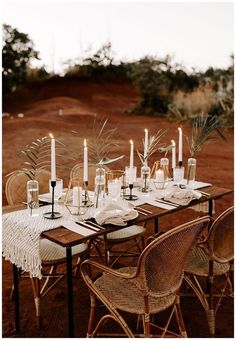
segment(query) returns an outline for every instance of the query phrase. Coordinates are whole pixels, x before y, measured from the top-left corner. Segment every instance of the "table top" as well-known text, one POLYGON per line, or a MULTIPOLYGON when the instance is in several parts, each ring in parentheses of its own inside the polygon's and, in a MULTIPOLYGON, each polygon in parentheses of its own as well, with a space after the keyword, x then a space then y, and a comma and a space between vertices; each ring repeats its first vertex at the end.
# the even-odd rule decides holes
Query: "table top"
MULTIPOLYGON (((171 210, 163 209, 159 207, 153 206, 147 203, 140 205, 142 207, 152 212, 152 213, 145 216, 140 214, 135 220, 130 221, 127 225, 127 227, 133 224, 139 224, 145 221, 160 217, 177 211, 191 207, 200 203, 203 203, 212 200, 218 199, 224 196, 233 192, 232 189, 223 188, 213 186, 202 189, 202 191, 209 194, 209 196, 203 196, 198 200, 194 200, 190 202, 187 206, 179 206, 171 210)), ((102 230, 88 236, 83 236, 79 234, 69 230, 61 226, 55 229, 46 231, 41 234, 41 236, 60 245, 64 247, 69 247, 74 246, 80 243, 89 239, 93 239, 101 235, 105 235, 110 232, 126 227, 122 226, 114 226, 108 225, 105 230, 102 230)))

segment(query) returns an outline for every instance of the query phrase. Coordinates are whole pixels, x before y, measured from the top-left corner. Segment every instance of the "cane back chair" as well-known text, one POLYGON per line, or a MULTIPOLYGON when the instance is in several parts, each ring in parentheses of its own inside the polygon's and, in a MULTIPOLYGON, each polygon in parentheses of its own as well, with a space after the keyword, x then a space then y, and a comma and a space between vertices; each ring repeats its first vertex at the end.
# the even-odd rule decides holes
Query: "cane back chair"
POLYGON ((232 296, 232 286, 230 278, 231 269, 231 265, 234 255, 234 243, 233 239, 234 227, 234 208, 232 207, 223 212, 212 224, 208 234, 205 240, 199 243, 187 259, 185 267, 185 279, 189 285, 193 290, 199 299, 202 305, 205 310, 210 331, 211 336, 215 338, 215 317, 222 300, 223 296, 232 296), (216 287, 216 282, 215 278, 222 275, 226 277, 223 283, 220 287, 216 287), (203 283, 200 279, 202 277, 207 278, 208 284, 205 290, 203 287, 203 283), (230 289, 226 295, 227 284, 230 289))
POLYGON ((87 260, 82 263, 80 269, 84 280, 90 291, 91 306, 88 330, 88 336, 93 337, 97 335, 99 328, 105 324, 110 318, 114 320, 120 325, 127 337, 135 337, 133 333, 121 315, 119 311, 135 314, 142 318, 143 324, 143 336, 146 338, 150 337, 150 325, 161 330, 161 336, 163 337, 168 334, 176 334, 167 329, 174 314, 177 320, 181 337, 186 337, 186 332, 180 308, 179 293, 179 289, 182 284, 184 264, 188 254, 193 248, 204 230, 208 225, 210 220, 210 216, 206 216, 177 227, 165 233, 150 243, 144 250, 140 256, 137 267, 126 267, 115 270, 92 261, 87 260), (95 306, 96 298, 102 301, 109 311, 109 313, 101 318, 93 331, 93 321, 95 313, 95 306), (160 327, 150 322, 151 316, 169 308, 172 307, 170 315, 165 326, 160 327), (92 268, 97 269, 102 271, 103 275, 94 281, 89 274, 92 268))
MULTIPOLYGON (((144 238, 145 228, 140 225, 131 225, 130 227, 115 231, 108 234, 102 238, 104 242, 105 260, 106 265, 113 266, 122 256, 126 256, 140 255, 144 247, 144 238), (114 251, 114 246, 119 245, 126 242, 130 245, 122 250, 114 251), (139 253, 135 253, 130 250, 135 247, 136 247, 139 253), (112 262, 109 260, 115 256, 115 260, 112 262)), ((96 174, 97 164, 89 164, 89 179, 88 181, 89 185, 89 189, 94 190, 94 182, 96 174)), ((70 178, 77 177, 81 178, 83 174, 83 163, 78 163, 72 168, 70 178)), ((109 171, 109 167, 104 167, 105 171, 109 171)), ((102 256, 98 248, 97 249, 101 256, 102 256)))
MULTIPOLYGON (((65 275, 61 272, 57 272, 58 265, 66 263, 66 249, 44 238, 39 240, 40 254, 42 261, 42 268, 43 280, 39 280, 38 278, 31 278, 31 281, 33 290, 36 313, 37 328, 40 328, 41 324, 41 298, 45 296, 65 275)), ((26 200, 26 185, 29 178, 23 173, 15 173, 9 177, 6 183, 6 196, 9 205, 3 208, 3 213, 7 213, 19 210, 23 208, 22 202, 26 200), (13 190, 16 186, 17 190, 13 190)), ((42 193, 48 192, 49 184, 50 172, 43 170, 38 172, 36 178, 39 182, 39 192, 42 193)), ((77 259, 76 268, 79 264, 81 259, 87 255, 88 251, 88 246, 85 242, 72 248, 72 256, 77 259)), ((19 278, 23 274, 21 270, 19 270, 19 278)), ((11 296, 13 296, 13 286, 11 296)))

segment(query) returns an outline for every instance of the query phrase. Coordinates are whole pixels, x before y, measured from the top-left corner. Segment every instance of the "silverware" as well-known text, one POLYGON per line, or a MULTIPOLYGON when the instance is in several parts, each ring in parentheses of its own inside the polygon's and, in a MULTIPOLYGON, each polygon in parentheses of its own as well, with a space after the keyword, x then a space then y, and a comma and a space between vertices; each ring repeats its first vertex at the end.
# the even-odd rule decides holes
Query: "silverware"
POLYGON ((105 229, 105 228, 98 224, 92 221, 88 220, 86 220, 86 223, 88 223, 95 227, 96 227, 100 229, 105 229))
POLYGON ((77 222, 75 222, 76 224, 81 225, 81 226, 96 232, 100 230, 101 229, 96 228, 81 221, 77 222))
POLYGON ((204 196, 209 197, 210 195, 210 193, 207 193, 203 191, 198 190, 194 190, 200 193, 204 196))
POLYGON ((147 213, 146 213, 140 210, 135 207, 133 208, 138 211, 139 214, 146 216, 149 214, 147 213))
POLYGON ((160 203, 169 205, 175 207, 179 207, 180 205, 181 204, 173 203, 162 199, 160 200, 156 199, 154 200, 160 203))
POLYGON ((139 208, 139 210, 145 212, 143 213, 152 214, 152 212, 148 210, 138 206, 136 206, 137 211, 139 208))

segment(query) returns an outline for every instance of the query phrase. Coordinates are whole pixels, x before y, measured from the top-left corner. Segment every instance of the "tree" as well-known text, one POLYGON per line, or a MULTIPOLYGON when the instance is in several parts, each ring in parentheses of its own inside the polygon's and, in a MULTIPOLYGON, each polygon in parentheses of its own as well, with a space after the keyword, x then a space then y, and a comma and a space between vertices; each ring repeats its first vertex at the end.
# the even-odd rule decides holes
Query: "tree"
POLYGON ((16 28, 13 28, 9 25, 3 24, 3 38, 2 61, 2 70, 3 74, 2 78, 3 86, 3 94, 6 95, 11 94, 15 89, 17 85, 22 83, 26 80, 27 68, 31 60, 35 58, 38 59, 38 52, 34 50, 34 45, 32 41, 27 34, 19 32, 16 28))

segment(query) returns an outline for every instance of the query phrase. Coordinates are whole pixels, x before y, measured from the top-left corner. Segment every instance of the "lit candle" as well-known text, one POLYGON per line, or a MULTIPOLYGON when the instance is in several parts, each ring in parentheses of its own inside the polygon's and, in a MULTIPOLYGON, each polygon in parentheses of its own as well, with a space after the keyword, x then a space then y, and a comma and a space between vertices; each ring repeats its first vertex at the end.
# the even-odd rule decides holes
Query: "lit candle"
POLYGON ((144 160, 146 158, 148 151, 148 130, 146 129, 144 130, 145 132, 144 147, 144 160))
POLYGON ((183 147, 182 142, 183 144, 182 137, 182 129, 180 128, 178 128, 179 134, 179 145, 178 160, 180 162, 182 162, 182 151, 183 147))
POLYGON ((55 150, 55 140, 52 134, 51 133, 49 134, 51 138, 51 181, 56 181, 56 162, 55 157, 56 159, 55 150))
POLYGON ((77 186, 76 186, 74 187, 73 188, 73 206, 77 207, 82 205, 82 188, 77 186))
POLYGON ((176 145, 174 140, 171 140, 172 146, 172 168, 173 170, 176 166, 176 145))
POLYGON ((134 149, 133 142, 134 141, 130 140, 130 162, 129 177, 129 184, 133 184, 133 167, 134 153, 134 149))
POLYGON ((84 171, 83 178, 84 182, 88 182, 88 149, 86 143, 86 139, 84 139, 84 171))

